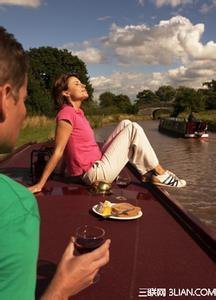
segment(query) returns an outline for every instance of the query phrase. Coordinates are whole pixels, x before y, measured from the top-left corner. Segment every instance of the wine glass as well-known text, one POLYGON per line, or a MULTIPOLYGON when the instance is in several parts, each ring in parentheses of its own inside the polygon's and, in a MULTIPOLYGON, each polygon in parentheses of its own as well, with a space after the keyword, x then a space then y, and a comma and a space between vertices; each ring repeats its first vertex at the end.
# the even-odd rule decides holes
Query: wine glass
POLYGON ((121 176, 123 175, 119 175, 119 177, 118 175, 116 179, 116 183, 120 188, 124 188, 126 187, 130 184, 130 180, 131 181, 129 176, 127 175, 121 176))
MULTIPOLYGON (((129 176, 127 175, 118 175, 116 179, 116 183, 118 186, 119 187, 122 189, 125 188, 130 184, 131 180, 129 176)), ((117 200, 125 201, 128 199, 122 195, 123 193, 121 189, 121 194, 121 195, 116 197, 117 200)))
MULTIPOLYGON (((87 225, 85 225, 78 227, 75 231, 75 238, 74 236, 75 247, 79 254, 84 254, 92 251, 99 247, 104 243, 105 231, 104 229, 100 227, 87 225)), ((97 273, 94 279, 93 283, 99 282, 98 281, 100 277, 99 273, 97 273)))

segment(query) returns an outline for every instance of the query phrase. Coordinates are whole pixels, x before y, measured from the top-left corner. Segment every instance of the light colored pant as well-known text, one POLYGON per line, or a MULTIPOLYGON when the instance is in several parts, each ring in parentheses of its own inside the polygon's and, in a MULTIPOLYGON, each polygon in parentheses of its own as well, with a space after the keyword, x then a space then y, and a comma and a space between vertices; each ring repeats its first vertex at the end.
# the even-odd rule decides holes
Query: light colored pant
POLYGON ((129 161, 133 164, 140 174, 142 175, 151 170, 155 168, 159 163, 156 155, 151 145, 142 128, 136 123, 128 120, 125 120, 120 122, 111 134, 103 146, 102 151, 103 155, 101 160, 95 162, 88 172, 85 173, 83 177, 84 182, 88 184, 92 184, 96 181, 104 181, 109 183, 113 182, 127 163, 129 161))

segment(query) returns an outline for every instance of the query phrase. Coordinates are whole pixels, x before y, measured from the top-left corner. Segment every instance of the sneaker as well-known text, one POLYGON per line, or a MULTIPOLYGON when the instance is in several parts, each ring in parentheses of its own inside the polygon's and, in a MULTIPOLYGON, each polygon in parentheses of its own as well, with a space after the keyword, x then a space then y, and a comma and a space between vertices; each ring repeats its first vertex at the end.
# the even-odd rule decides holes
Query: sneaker
POLYGON ((167 187, 179 188, 187 186, 186 185, 186 181, 182 179, 180 179, 173 173, 167 170, 163 175, 153 175, 152 174, 150 183, 157 185, 167 187))

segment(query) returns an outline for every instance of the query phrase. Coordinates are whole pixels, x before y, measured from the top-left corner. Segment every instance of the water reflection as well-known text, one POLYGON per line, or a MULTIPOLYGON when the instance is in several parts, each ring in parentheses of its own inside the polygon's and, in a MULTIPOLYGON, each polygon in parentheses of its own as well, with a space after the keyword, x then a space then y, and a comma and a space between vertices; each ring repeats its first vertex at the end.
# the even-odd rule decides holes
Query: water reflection
MULTIPOLYGON (((157 154, 162 165, 176 173, 180 177, 186 179, 187 183, 187 187, 178 190, 172 189, 167 190, 171 196, 175 197, 183 206, 216 231, 216 203, 215 199, 216 193, 215 177, 216 163, 215 159, 216 147, 216 134, 210 133, 208 139, 193 139, 175 138, 162 134, 158 132, 158 122, 152 121, 148 121, 139 123, 144 129, 157 154)), ((96 130, 96 136, 98 140, 103 141, 112 130, 114 125, 96 130)))

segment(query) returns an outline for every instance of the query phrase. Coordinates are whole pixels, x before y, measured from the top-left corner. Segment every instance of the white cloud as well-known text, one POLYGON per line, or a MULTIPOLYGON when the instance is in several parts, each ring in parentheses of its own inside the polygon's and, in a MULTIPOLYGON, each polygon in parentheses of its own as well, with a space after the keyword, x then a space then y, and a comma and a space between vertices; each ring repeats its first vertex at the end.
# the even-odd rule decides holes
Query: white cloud
POLYGON ((193 25, 188 18, 180 16, 176 16, 168 20, 163 21, 151 28, 144 24, 138 25, 128 25, 124 27, 120 27, 115 24, 112 25, 108 36, 102 39, 102 43, 113 50, 119 63, 123 65, 134 65, 157 64, 168 65, 180 60, 183 64, 190 59, 209 59, 216 60, 216 42, 211 41, 204 45, 201 42, 201 38, 204 31, 204 24, 199 24, 193 25))
POLYGON ((171 69, 167 72, 166 77, 168 81, 169 81, 171 85, 178 86, 183 85, 195 88, 201 88, 203 82, 211 80, 216 77, 216 66, 211 64, 213 62, 205 60, 207 61, 195 61, 186 66, 180 66, 179 68, 171 69))
POLYGON ((91 78, 91 82, 94 88, 94 97, 96 101, 100 94, 106 91, 109 91, 115 94, 125 94, 129 96, 131 100, 135 99, 138 92, 144 89, 149 89, 154 90, 158 88, 163 82, 163 76, 159 73, 155 73, 149 74, 145 73, 125 72, 115 72, 108 76, 100 76, 91 78))
POLYGON ((132 101, 136 99, 137 93, 145 89, 149 89, 155 92, 161 85, 170 85, 176 88, 180 86, 185 86, 195 88, 195 89, 202 88, 202 84, 207 81, 210 81, 216 77, 216 66, 212 65, 212 61, 197 61, 185 66, 183 65, 177 68, 168 70, 167 72, 140 73, 130 72, 115 72, 108 76, 100 76, 91 78, 91 82, 94 88, 94 96, 95 100, 98 100, 100 94, 106 91, 109 91, 115 94, 125 94, 129 96, 132 101))
POLYGON ((138 25, 130 25, 122 27, 113 24, 108 34, 100 40, 101 44, 99 49, 92 46, 94 41, 87 41, 80 44, 71 44, 65 45, 72 53, 77 55, 87 63, 108 63, 105 59, 105 54, 109 54, 112 61, 122 65, 121 71, 124 65, 133 66, 145 67, 147 65, 154 65, 165 66, 168 71, 146 73, 142 72, 138 73, 134 72, 115 72, 108 76, 100 76, 92 78, 91 81, 95 91, 95 99, 103 92, 110 91, 116 94, 127 94, 132 100, 136 98, 137 93, 145 89, 157 90, 162 85, 171 85, 175 87, 182 85, 197 88, 202 87, 202 83, 216 78, 216 41, 202 42, 202 36, 205 30, 204 24, 192 24, 190 20, 181 16, 176 16, 168 20, 161 21, 157 24, 151 27, 144 24, 138 25), (174 62, 176 67, 174 69, 173 64, 174 62), (108 51, 106 53, 102 50, 108 51))
POLYGON ((87 47, 83 50, 77 51, 72 51, 72 54, 77 56, 81 59, 86 63, 93 64, 98 64, 103 62, 104 61, 103 56, 100 50, 92 47, 87 47))
POLYGON ((206 14, 210 11, 216 7, 216 0, 212 0, 212 2, 210 3, 203 3, 200 9, 200 11, 202 14, 206 14))
POLYGON ((27 6, 35 8, 40 6, 42 4, 42 0, 0 0, 0 5, 9 5, 20 6, 24 6, 28 7, 27 6))
POLYGON ((193 0, 153 0, 153 3, 154 1, 157 7, 161 7, 165 5, 172 5, 170 6, 175 7, 179 5, 184 5, 189 4, 193 2, 193 0))
POLYGON ((60 47, 66 49, 71 52, 72 55, 76 55, 86 63, 93 64, 97 64, 104 63, 106 60, 104 55, 100 49, 96 48, 91 46, 91 42, 87 41, 86 41, 82 43, 68 43, 60 47))
MULTIPOLYGON (((181 5, 181 6, 183 5, 192 4, 194 0, 149 0, 150 1, 156 5, 156 6, 160 8, 161 7, 165 5, 169 5, 173 7, 176 7, 181 5)), ((146 5, 145 4, 148 0, 138 0, 138 4, 140 4, 142 6, 146 5)))
POLYGON ((97 20, 100 21, 105 21, 113 18, 110 16, 100 16, 102 17, 98 17, 97 20))
POLYGON ((141 4, 139 5, 144 6, 146 0, 138 0, 138 4, 141 4))

